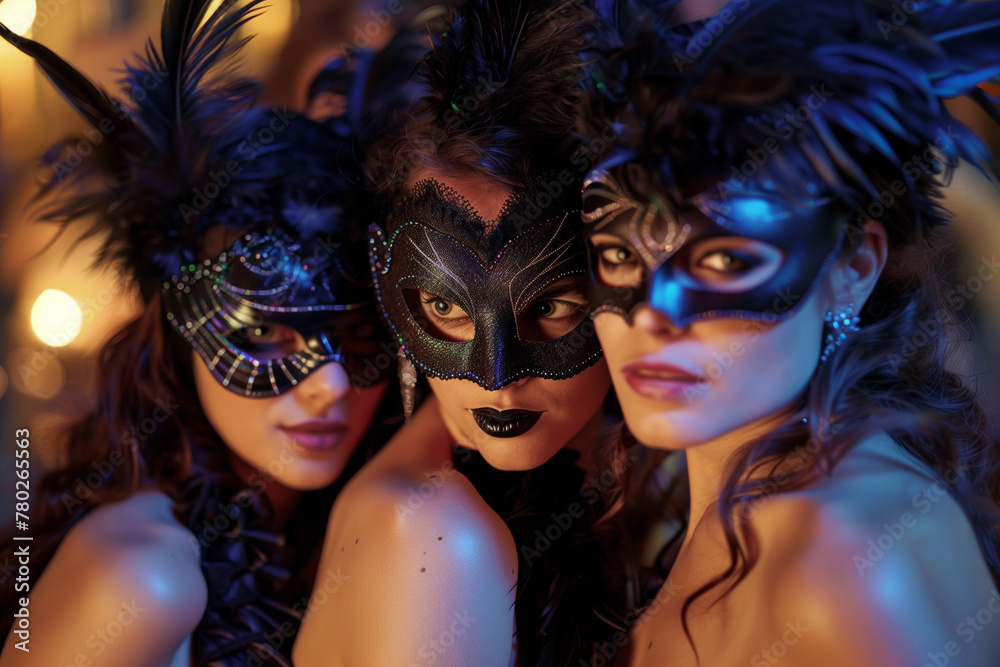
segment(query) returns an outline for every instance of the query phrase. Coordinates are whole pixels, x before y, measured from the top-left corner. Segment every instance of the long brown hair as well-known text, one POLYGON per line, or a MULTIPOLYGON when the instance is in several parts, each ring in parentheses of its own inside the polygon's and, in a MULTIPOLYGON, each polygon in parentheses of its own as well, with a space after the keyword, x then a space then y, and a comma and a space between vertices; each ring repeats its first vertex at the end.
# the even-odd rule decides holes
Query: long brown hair
MULTIPOLYGON (((137 316, 119 329, 102 347, 97 357, 97 394, 92 409, 69 424, 63 432, 66 461, 60 468, 47 473, 41 480, 31 506, 34 512, 31 581, 33 585, 70 529, 91 509, 125 499, 137 491, 156 489, 178 501, 182 484, 198 471, 229 472, 225 446, 208 421, 194 395, 190 350, 168 326, 159 294, 154 294, 137 316)), ((5 587, 2 599, 3 624, 0 631, 8 632, 15 606, 13 587, 5 587)), ((14 543, 7 532, 0 550, 0 561, 13 556, 14 543)))

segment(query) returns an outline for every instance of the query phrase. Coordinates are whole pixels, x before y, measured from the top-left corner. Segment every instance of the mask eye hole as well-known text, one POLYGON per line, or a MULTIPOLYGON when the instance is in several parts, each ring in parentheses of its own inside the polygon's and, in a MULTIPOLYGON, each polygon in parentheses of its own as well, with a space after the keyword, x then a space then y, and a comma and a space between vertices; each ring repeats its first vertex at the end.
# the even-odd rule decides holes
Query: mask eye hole
POLYGON ((784 254, 782 250, 770 244, 750 238, 733 236, 723 236, 704 239, 689 246, 677 259, 674 264, 676 274, 710 291, 728 293, 734 293, 750 291, 764 284, 776 274, 783 262, 784 254))
POLYGON ((518 315, 517 320, 518 336, 523 340, 532 340, 539 341, 554 340, 568 334, 578 326, 588 314, 589 306, 586 291, 586 281, 583 276, 566 278, 554 283, 533 300, 518 315))
POLYGON ((605 233, 597 233, 590 236, 588 240, 588 248, 591 258, 591 264, 595 278, 604 285, 615 287, 638 288, 643 282, 644 265, 635 249, 625 240, 613 234, 605 233))
POLYGON ((249 355, 257 359, 275 359, 289 356, 306 348, 306 341, 298 331, 291 327, 265 320, 258 323, 237 329, 229 336, 231 342, 249 355))
POLYGON ((424 331, 433 338, 446 341, 472 341, 475 335, 475 326, 469 314, 454 302, 442 296, 422 290, 414 289, 403 289, 404 299, 411 314, 424 331))

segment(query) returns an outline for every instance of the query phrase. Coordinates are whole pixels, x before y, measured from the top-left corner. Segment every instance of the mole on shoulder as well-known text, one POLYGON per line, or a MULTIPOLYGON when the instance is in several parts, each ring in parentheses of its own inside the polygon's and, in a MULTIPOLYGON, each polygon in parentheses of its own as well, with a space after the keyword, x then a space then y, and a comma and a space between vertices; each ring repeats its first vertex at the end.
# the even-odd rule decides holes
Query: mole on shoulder
POLYGON ((356 539, 355 542, 355 544, 358 544, 358 541, 360 540, 356 539))
POLYGON ((444 538, 442 536, 438 536, 437 539, 439 541, 440 541, 444 538))
POLYGON ((421 567, 420 570, 420 572, 424 573, 426 569, 425 567, 421 567))

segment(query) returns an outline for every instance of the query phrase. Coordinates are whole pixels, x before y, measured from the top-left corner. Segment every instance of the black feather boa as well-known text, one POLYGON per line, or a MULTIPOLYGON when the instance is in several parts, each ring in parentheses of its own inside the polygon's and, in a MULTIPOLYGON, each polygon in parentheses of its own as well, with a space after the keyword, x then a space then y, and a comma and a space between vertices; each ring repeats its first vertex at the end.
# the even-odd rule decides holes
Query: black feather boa
POLYGON ((505 521, 515 540, 519 565, 515 605, 517 634, 518 664, 528 667, 560 667, 591 662, 622 628, 618 621, 624 607, 623 594, 616 580, 608 551, 595 533, 594 523, 603 508, 595 501, 597 493, 588 493, 584 471, 576 464, 578 453, 564 449, 542 466, 526 472, 500 471, 492 467, 476 452, 458 448, 455 457, 456 469, 469 479, 492 509, 505 521))
POLYGON ((208 667, 243 667, 256 666, 291 667, 291 651, 305 608, 301 601, 308 600, 310 585, 304 579, 292 575, 285 537, 262 527, 268 513, 259 495, 249 489, 242 489, 232 494, 224 493, 216 476, 204 475, 192 479, 185 488, 182 500, 175 508, 177 518, 196 535, 201 549, 201 565, 208 591, 208 604, 204 615, 192 636, 192 665, 208 667))

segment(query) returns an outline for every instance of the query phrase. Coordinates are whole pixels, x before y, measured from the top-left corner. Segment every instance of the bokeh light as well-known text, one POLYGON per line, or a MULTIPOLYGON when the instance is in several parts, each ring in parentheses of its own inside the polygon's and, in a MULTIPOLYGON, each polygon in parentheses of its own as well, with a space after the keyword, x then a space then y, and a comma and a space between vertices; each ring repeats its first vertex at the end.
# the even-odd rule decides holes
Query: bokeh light
POLYGON ((36 15, 36 4, 35 0, 3 0, 0 4, 0 21, 11 30, 16 33, 23 36, 29 35, 33 23, 36 15))
POLYGON ((9 369, 11 385, 22 394, 44 400, 55 398, 66 386, 66 370, 52 349, 38 349, 18 348, 12 352, 5 367, 9 369))
POLYGON ((32 328, 37 337, 46 344, 55 347, 61 347, 70 343, 79 335, 82 325, 83 318, 80 306, 73 298, 64 292, 53 289, 46 289, 36 300, 32 308, 30 319, 32 328))

